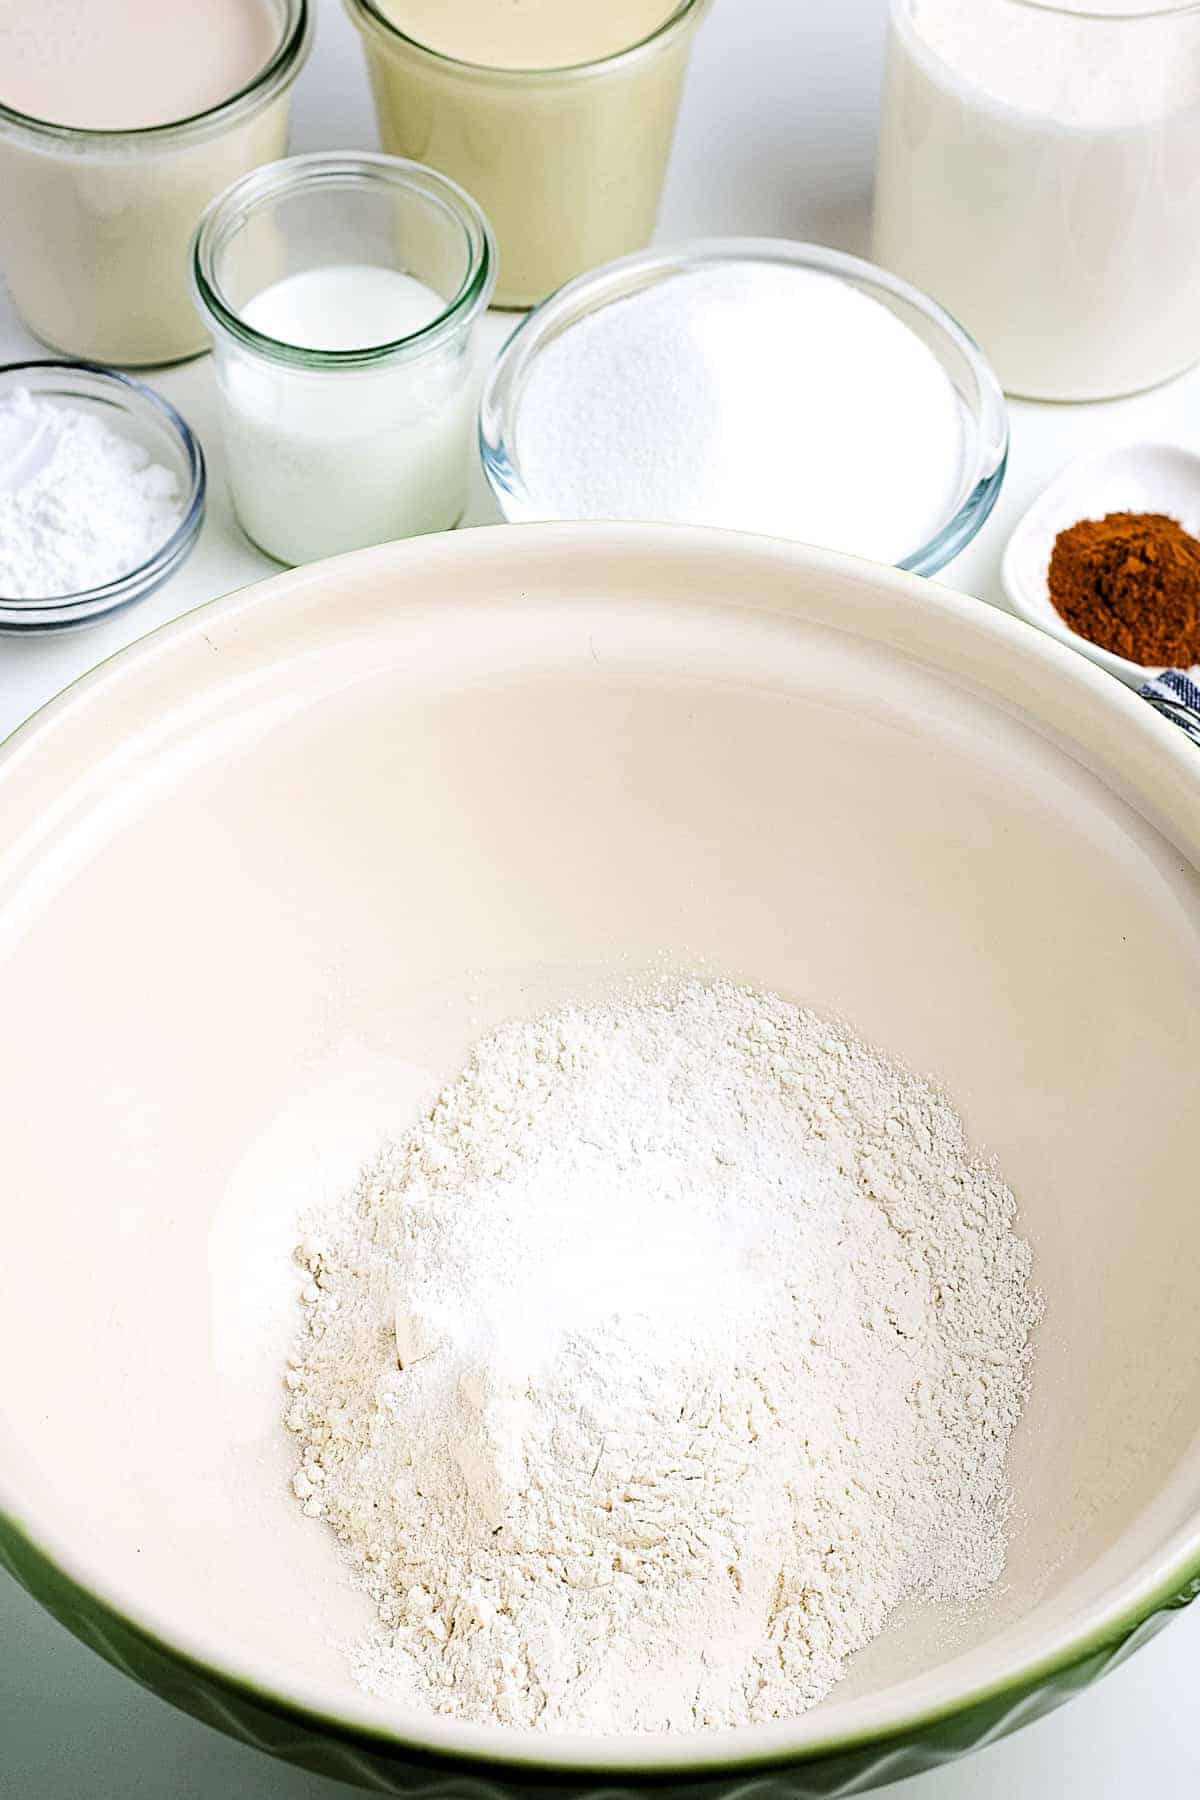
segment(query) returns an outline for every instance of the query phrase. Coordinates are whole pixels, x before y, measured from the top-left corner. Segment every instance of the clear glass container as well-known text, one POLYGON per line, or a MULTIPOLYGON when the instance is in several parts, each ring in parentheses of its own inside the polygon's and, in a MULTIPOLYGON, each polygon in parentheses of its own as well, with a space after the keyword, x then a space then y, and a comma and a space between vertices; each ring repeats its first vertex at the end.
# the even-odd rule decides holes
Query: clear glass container
POLYGON ((614 55, 569 67, 521 70, 489 67, 444 56, 405 35, 374 0, 345 0, 362 34, 382 141, 387 150, 428 163, 460 182, 482 204, 497 234, 500 264, 496 304, 527 307, 584 270, 644 246, 654 230, 691 42, 709 0, 683 0, 647 38, 614 55))
MULTIPOLYGON (((916 542, 896 566, 927 576, 941 569, 971 541, 992 510, 1004 478, 1008 444, 1008 414, 998 382, 975 344, 944 310, 908 284, 863 260, 822 247, 772 239, 733 238, 697 240, 673 250, 643 252, 577 279, 531 312, 510 338, 490 372, 480 403, 480 447, 485 472, 504 517, 511 522, 530 522, 563 516, 528 483, 519 452, 521 417, 526 391, 542 351, 562 334, 606 307, 691 270, 761 263, 836 276, 884 306, 919 338, 940 364, 958 397, 963 443, 959 479, 935 531, 916 542)), ((870 428, 870 394, 859 401, 863 428, 870 428)), ((757 441, 746 441, 746 459, 762 454, 757 441)), ((755 328, 750 314, 745 330, 755 328)))
POLYGON ((285 160, 247 176, 209 207, 193 242, 193 284, 196 303, 212 337, 231 492, 237 516, 252 542, 282 563, 294 564, 392 539, 452 528, 463 513, 474 454, 474 326, 490 297, 495 277, 495 248, 487 221, 474 201, 453 182, 419 165, 383 155, 319 153, 285 160), (325 269, 350 292, 363 270, 395 271, 421 282, 441 309, 416 329, 401 328, 386 340, 344 349, 322 349, 270 335, 245 317, 252 301, 285 279, 325 269))
POLYGON ((16 308, 33 334, 56 350, 98 362, 136 368, 179 360, 202 352, 207 340, 190 300, 187 272, 190 240, 201 212, 236 177, 286 151, 290 88, 304 61, 311 37, 308 0, 268 0, 280 19, 278 49, 248 87, 196 117, 131 131, 73 129, 26 116, 0 105, 0 261, 16 308))
POLYGON ((874 254, 878 261, 931 293, 976 336, 1010 393, 1051 400, 1089 400, 1133 392, 1177 374, 1200 358, 1200 6, 1150 0, 1090 0, 1083 6, 1033 0, 892 0, 875 201, 874 254))
POLYGON ((148 560, 102 586, 74 594, 34 599, 0 595, 0 633, 17 634, 59 632, 92 622, 147 596, 175 573, 191 553, 203 522, 206 499, 206 471, 202 449, 190 428, 173 406, 147 385, 127 375, 82 363, 44 360, 9 364, 0 368, 0 397, 18 388, 95 414, 116 431, 140 445, 154 461, 170 470, 176 477, 181 504, 178 525, 148 560))

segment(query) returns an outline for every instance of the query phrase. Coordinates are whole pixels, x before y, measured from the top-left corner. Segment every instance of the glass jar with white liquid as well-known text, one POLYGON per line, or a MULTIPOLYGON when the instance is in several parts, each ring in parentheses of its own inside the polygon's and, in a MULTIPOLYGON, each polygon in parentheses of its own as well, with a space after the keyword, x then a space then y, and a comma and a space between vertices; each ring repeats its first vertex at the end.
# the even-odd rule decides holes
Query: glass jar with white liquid
POLYGON ((875 202, 875 259, 933 295, 976 337, 1009 393, 1052 400, 1087 400, 1133 392, 1177 374, 1200 358, 1200 4, 1165 0, 893 0, 875 202))
POLYGON ((474 327, 495 285, 495 253, 490 227, 477 205, 456 183, 419 165, 388 156, 319 153, 275 163, 238 182, 205 213, 193 244, 193 295, 212 336, 230 487, 237 518, 254 544, 281 562, 295 564, 392 539, 452 528, 464 512, 474 451, 475 371, 472 350, 474 327))

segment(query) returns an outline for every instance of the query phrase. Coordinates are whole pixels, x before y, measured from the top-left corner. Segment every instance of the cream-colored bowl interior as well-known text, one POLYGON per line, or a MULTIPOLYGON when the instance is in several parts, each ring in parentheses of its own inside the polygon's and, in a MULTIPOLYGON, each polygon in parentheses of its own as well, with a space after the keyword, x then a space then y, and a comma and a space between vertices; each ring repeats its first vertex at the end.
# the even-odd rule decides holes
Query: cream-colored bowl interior
POLYGON ((783 544, 647 527, 565 526, 482 532, 391 547, 282 576, 156 636, 66 696, 10 745, 0 766, 0 1091, 3 1098, 0 1504, 78 1580, 193 1655, 297 1702, 444 1747, 643 1765, 807 1744, 903 1720, 1002 1680, 1139 1603, 1197 1554, 1200 1242, 1193 1171, 1200 1030, 1200 761, 1191 745, 1116 683, 1024 626, 907 576, 783 544), (1046 1303, 1031 1401, 1012 1457, 1016 1499, 1008 1575, 993 1597, 965 1612, 913 1606, 805 1721, 722 1737, 606 1743, 530 1738, 399 1714, 357 1693, 331 1640, 366 1621, 365 1603, 343 1588, 330 1538, 290 1501, 280 1379, 295 1286, 288 1258, 296 1212, 339 1187, 484 1027, 640 969, 723 972, 846 1016, 858 1031, 943 1082, 1017 1191, 1046 1303))

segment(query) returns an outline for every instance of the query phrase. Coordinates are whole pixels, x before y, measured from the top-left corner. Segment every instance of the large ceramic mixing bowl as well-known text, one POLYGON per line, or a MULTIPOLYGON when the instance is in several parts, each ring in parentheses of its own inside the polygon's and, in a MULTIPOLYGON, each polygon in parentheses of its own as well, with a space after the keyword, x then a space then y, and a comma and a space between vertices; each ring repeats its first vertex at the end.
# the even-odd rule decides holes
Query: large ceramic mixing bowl
POLYGON ((846 1794, 949 1757, 1047 1709, 1135 1645, 1200 1582, 1200 1253, 1193 1160, 1200 1058, 1200 757, 1185 736, 1084 659, 1010 618, 906 575, 782 544, 634 526, 543 526, 412 541, 282 575, 157 632, 48 707, 0 758, 0 1145, 4 1251, 0 1321, 0 1548, 15 1576, 98 1651, 193 1713, 260 1746, 383 1792, 580 1794, 633 1786, 724 1795, 846 1794), (296 1284, 288 1259, 297 1209, 337 1189, 483 1027, 645 967, 720 970, 846 1016, 860 1033, 941 1080, 1016 1189, 1046 1305, 1029 1405, 1013 1444, 1011 1551, 1004 1583, 968 1610, 910 1604, 823 1705, 802 1719, 724 1733, 603 1739, 514 1732, 386 1706, 355 1689, 334 1641, 366 1623, 366 1602, 343 1587, 329 1534, 291 1501, 280 1375, 296 1284))

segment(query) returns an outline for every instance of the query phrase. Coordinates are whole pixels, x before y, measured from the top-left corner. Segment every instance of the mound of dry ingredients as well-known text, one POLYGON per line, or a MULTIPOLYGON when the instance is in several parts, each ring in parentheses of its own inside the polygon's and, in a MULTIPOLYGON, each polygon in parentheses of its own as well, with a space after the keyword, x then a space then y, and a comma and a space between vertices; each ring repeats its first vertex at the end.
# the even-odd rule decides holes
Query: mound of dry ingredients
POLYGON ((960 1121, 938 1091, 808 1011, 727 984, 682 983, 504 1028, 484 1039, 426 1116, 368 1170, 348 1204, 302 1244, 304 1324, 289 1368, 287 1421, 303 1452, 294 1487, 305 1512, 328 1522, 378 1610, 379 1628, 349 1650, 358 1679, 372 1693, 471 1720, 593 1732, 724 1726, 796 1715, 823 1697, 906 1595, 969 1599, 994 1580, 1004 1564, 1005 1450, 1020 1409, 1037 1306, 1008 1188, 966 1145, 960 1121))
POLYGON ((121 578, 148 562, 165 544, 182 518, 184 507, 179 483, 171 469, 154 462, 143 446, 107 423, 98 409, 92 410, 18 388, 0 398, 0 594, 8 598, 55 598, 86 592, 121 578))

